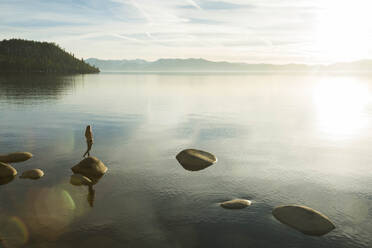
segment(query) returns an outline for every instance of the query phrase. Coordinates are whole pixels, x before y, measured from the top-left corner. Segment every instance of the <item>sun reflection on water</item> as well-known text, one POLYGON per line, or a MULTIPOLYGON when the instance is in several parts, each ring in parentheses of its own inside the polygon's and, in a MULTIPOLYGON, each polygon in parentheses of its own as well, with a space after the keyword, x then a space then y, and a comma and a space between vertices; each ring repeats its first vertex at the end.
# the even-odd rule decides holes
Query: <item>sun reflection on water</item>
POLYGON ((343 138, 346 136, 354 135, 367 124, 367 119, 365 114, 364 116, 365 109, 370 99, 370 95, 367 86, 352 78, 326 78, 328 79, 321 80, 314 89, 313 94, 313 100, 315 107, 317 118, 317 123, 321 131, 335 138, 343 138))

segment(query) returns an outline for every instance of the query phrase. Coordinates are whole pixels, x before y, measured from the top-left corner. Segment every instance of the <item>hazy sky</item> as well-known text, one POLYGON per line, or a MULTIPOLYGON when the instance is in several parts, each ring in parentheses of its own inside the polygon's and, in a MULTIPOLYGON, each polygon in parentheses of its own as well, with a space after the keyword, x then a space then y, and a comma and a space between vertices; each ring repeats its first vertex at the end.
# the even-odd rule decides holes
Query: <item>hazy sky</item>
POLYGON ((161 58, 203 58, 216 61, 224 60, 257 63, 329 63, 337 61, 347 61, 361 59, 372 59, 372 0, 226 0, 222 1, 196 0, 0 0, 0 39, 20 38, 55 42, 78 57, 88 58, 93 57, 105 59, 131 59, 140 58, 150 60, 161 58))

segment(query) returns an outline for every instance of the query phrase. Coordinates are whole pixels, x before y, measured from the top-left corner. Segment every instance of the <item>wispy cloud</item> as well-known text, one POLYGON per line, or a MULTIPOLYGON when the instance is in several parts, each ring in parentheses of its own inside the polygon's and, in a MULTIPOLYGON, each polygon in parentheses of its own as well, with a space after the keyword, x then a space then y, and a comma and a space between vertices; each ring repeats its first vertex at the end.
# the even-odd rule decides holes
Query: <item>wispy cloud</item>
POLYGON ((151 17, 138 2, 134 0, 130 0, 130 2, 137 10, 138 8, 138 10, 149 23, 150 24, 154 23, 153 22, 151 17))
POLYGON ((39 0, 1 0, 0 5, 0 39, 16 37, 29 39, 53 41, 81 57, 116 58, 142 58, 152 60, 163 57, 202 57, 207 59, 252 62, 324 62, 333 59, 320 54, 340 54, 341 48, 352 50, 353 46, 358 48, 359 56, 372 57, 372 18, 367 11, 372 5, 368 0, 355 0, 350 5, 346 1, 326 0, 226 0, 222 1, 204 0, 78 0, 74 1, 58 0, 53 1, 39 0), (358 40, 363 41, 355 45, 358 40))
POLYGON ((217 1, 202 1, 200 5, 202 9, 211 10, 224 10, 239 9, 250 8, 254 8, 254 5, 246 4, 239 4, 231 2, 217 1))
POLYGON ((187 0, 186 2, 188 2, 191 6, 196 8, 197 9, 201 9, 201 8, 195 1, 191 0, 187 0))

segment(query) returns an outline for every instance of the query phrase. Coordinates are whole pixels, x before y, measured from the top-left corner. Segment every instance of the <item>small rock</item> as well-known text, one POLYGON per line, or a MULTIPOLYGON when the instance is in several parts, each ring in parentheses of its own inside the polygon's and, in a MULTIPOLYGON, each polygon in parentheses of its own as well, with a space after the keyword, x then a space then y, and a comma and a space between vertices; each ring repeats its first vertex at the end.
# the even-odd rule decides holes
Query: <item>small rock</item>
POLYGON ((87 157, 71 168, 72 171, 77 174, 81 174, 89 178, 94 177, 94 178, 98 178, 102 176, 106 173, 107 169, 107 168, 103 163, 102 161, 95 157, 87 157))
POLYGON ((92 180, 87 177, 80 174, 73 174, 72 176, 71 174, 70 182, 71 184, 76 186, 85 185, 92 185, 92 180))
POLYGON ((20 178, 37 179, 38 179, 44 176, 44 172, 40 169, 33 169, 31 170, 30 170, 23 172, 21 176, 20 177, 20 178))
POLYGON ((27 160, 33 157, 33 156, 31 153, 27 152, 15 152, 17 153, 12 153, 4 155, 0 155, 0 162, 9 163, 22 162, 27 160))
POLYGON ((282 223, 287 225, 307 235, 320 236, 324 235, 331 231, 335 228, 334 224, 330 221, 328 217, 319 212, 315 210, 305 206, 295 205, 277 206, 272 212, 273 216, 282 223))
POLYGON ((246 207, 251 205, 251 201, 244 199, 233 199, 235 200, 226 201, 220 204, 221 207, 228 209, 241 209, 246 208, 246 207))
POLYGON ((182 165, 184 169, 191 171, 197 171, 202 170, 208 167, 213 164, 217 161, 217 158, 212 154, 204 151, 193 149, 186 149, 177 154, 176 158, 181 165, 182 165))
POLYGON ((11 166, 11 165, 1 162, 0 163, 0 178, 4 178, 13 177, 17 175, 17 173, 16 169, 11 166))

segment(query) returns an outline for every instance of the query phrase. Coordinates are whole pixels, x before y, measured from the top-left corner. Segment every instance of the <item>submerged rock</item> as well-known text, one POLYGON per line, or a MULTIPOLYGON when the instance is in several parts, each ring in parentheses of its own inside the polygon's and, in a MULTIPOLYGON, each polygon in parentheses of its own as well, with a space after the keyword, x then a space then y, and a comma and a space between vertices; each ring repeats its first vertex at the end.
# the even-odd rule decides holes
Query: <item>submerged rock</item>
POLYGON ((31 170, 30 170, 23 172, 21 176, 20 177, 20 178, 37 179, 38 179, 44 176, 44 172, 40 169, 33 169, 31 170))
POLYGON ((226 201, 220 204, 221 207, 228 209, 241 209, 246 208, 246 207, 251 205, 251 201, 244 199, 233 199, 235 200, 226 201))
POLYGON ((4 185, 9 183, 14 180, 15 176, 8 176, 10 177, 6 177, 0 178, 0 185, 4 185))
POLYGON ((208 167, 213 164, 217 161, 217 158, 212 154, 201 150, 191 149, 186 149, 177 154, 176 158, 181 165, 182 165, 184 169, 191 171, 197 171, 202 170, 208 167))
POLYGON ((107 169, 107 168, 103 163, 102 161, 95 157, 87 157, 71 168, 71 169, 74 173, 81 174, 89 178, 98 178, 102 176, 106 173, 107 169))
POLYGON ((84 185, 92 185, 92 180, 87 177, 80 174, 74 174, 72 175, 71 175, 70 179, 70 183, 73 185, 77 186, 84 185))
POLYGON ((319 212, 315 210, 305 206, 295 205, 277 206, 272 212, 274 217, 281 222, 303 233, 308 235, 319 236, 326 234, 331 231, 335 228, 334 224, 328 219, 328 217, 319 212))
POLYGON ((17 173, 16 169, 11 166, 11 165, 1 162, 0 163, 0 178, 6 178, 13 177, 17 175, 17 173))
POLYGON ((27 152, 15 152, 17 153, 12 153, 4 155, 0 155, 0 162, 9 163, 22 162, 27 160, 33 157, 33 156, 31 153, 27 152))

